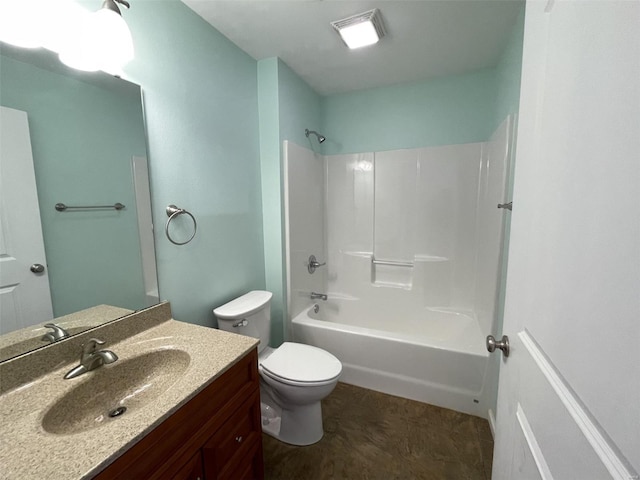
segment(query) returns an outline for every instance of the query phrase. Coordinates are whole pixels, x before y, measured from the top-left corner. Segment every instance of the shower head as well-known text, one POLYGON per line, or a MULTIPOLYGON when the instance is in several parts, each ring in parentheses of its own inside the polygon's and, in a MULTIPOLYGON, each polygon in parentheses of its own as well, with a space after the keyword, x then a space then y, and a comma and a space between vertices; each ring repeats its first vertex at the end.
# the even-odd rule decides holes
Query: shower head
POLYGON ((323 143, 326 139, 327 138, 322 135, 321 135, 317 132, 312 130, 306 129, 305 130, 305 136, 308 138, 310 134, 312 134, 316 136, 318 140, 319 143, 323 143))

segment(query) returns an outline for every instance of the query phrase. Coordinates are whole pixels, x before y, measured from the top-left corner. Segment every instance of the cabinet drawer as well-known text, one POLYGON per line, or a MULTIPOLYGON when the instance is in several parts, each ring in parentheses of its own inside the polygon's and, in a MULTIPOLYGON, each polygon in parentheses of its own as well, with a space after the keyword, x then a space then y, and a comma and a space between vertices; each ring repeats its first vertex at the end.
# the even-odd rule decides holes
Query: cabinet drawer
POLYGON ((205 472, 207 479, 216 478, 212 473, 218 474, 223 472, 227 467, 235 469, 235 465, 249 463, 252 459, 252 451, 259 442, 261 434, 259 392, 255 391, 206 443, 203 448, 203 455, 205 472))

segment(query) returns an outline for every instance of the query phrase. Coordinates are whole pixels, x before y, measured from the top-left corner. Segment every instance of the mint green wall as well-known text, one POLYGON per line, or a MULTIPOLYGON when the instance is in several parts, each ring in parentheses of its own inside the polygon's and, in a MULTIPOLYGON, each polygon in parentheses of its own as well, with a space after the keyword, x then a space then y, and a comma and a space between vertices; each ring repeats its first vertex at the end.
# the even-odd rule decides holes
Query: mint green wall
POLYGON ((271 307, 271 346, 279 346, 283 338, 283 322, 286 303, 284 299, 284 268, 283 245, 284 241, 281 200, 282 183, 281 168, 280 117, 278 79, 278 58, 271 58, 258 61, 258 88, 260 135, 261 180, 262 184, 262 210, 265 256, 264 261, 266 290, 273 292, 271 307))
POLYGON ((132 176, 131 157, 146 155, 140 92, 137 86, 128 83, 128 88, 120 87, 118 93, 3 56, 0 60, 0 103, 5 106, 26 111, 28 116, 54 315, 59 316, 103 303, 136 309, 146 306, 132 176), (54 205, 60 202, 70 205, 88 205, 122 203, 128 208, 121 211, 93 211, 62 213, 55 210, 54 205))
POLYGON ((137 57, 125 69, 126 77, 142 86, 148 142, 153 211, 160 293, 161 298, 171 301, 174 318, 202 325, 215 325, 212 309, 250 290, 265 288, 258 129, 257 63, 178 0, 132 2, 131 10, 122 10, 132 32, 137 57), (175 204, 190 211, 197 219, 198 231, 193 241, 185 246, 172 245, 164 235, 165 209, 168 204, 175 204))
POLYGON ((280 134, 281 146, 283 141, 288 140, 315 151, 319 151, 319 144, 314 137, 307 138, 304 132, 306 127, 311 130, 321 131, 321 112, 322 98, 287 65, 279 59, 278 66, 280 121, 280 134))
POLYGON ((419 83, 397 85, 328 96, 324 98, 322 112, 322 132, 328 139, 323 145, 323 153, 330 154, 365 152, 484 141, 491 136, 496 102, 495 69, 486 69, 471 74, 443 77, 419 83))
POLYGON ((272 302, 272 327, 271 342, 272 346, 279 346, 285 338, 284 331, 286 312, 286 287, 284 250, 282 145, 284 140, 290 140, 300 145, 314 148, 304 134, 304 128, 319 129, 320 119, 321 98, 283 62, 275 57, 258 61, 260 120, 260 144, 262 179, 262 193, 266 288, 274 294, 272 302))
POLYGON ((515 24, 508 43, 504 51, 496 68, 496 85, 498 93, 495 111, 494 124, 496 128, 504 119, 507 115, 517 112, 519 107, 520 87, 520 82, 522 63, 522 54, 524 27, 524 6, 523 6, 515 24))

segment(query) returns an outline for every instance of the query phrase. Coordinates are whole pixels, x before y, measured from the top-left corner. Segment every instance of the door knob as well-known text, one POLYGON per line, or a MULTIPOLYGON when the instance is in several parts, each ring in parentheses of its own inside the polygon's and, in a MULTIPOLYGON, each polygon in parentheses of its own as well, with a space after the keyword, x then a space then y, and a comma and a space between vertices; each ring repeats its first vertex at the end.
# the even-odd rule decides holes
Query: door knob
POLYGON ((45 267, 41 264, 34 264, 30 266, 30 271, 34 273, 41 273, 45 271, 45 267))
POLYGON ((486 339, 486 347, 489 352, 494 352, 496 348, 502 350, 505 357, 508 357, 510 349, 508 336, 503 335, 501 341, 497 341, 492 335, 488 335, 486 339))

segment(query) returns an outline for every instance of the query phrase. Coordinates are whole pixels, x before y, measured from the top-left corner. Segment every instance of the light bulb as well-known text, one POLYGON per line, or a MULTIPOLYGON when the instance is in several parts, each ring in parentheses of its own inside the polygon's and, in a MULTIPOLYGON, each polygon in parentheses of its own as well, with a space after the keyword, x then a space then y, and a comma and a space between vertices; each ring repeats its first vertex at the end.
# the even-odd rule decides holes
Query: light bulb
POLYGON ((124 65, 133 59, 134 54, 132 38, 128 26, 120 14, 104 8, 96 12, 89 14, 84 18, 81 26, 74 31, 59 54, 61 61, 72 68, 88 71, 102 70, 113 74, 119 73, 124 65))
POLYGON ((94 14, 92 19, 94 31, 95 39, 93 47, 101 69, 110 72, 120 71, 122 67, 134 58, 134 53, 132 37, 129 29, 125 21, 122 16, 110 10, 103 8, 94 14))

